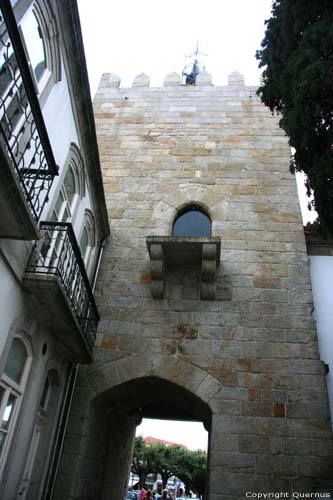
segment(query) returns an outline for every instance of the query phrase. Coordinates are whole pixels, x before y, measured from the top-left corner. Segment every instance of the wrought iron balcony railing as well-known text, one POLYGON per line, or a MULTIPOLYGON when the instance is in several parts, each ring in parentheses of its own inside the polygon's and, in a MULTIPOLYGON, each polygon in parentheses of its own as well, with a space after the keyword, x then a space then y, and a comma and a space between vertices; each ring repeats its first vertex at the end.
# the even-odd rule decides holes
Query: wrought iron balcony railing
POLYGON ((52 277, 57 277, 78 324, 82 335, 91 354, 94 344, 99 316, 89 281, 71 223, 57 222, 40 222, 40 239, 36 242, 29 260, 27 268, 27 273, 32 273, 52 277))
POLYGON ((58 172, 46 129, 35 88, 24 49, 11 4, 9 0, 1 0, 0 17, 0 146, 4 152, 7 160, 12 166, 32 215, 36 223, 39 219, 47 199, 54 177, 58 172))

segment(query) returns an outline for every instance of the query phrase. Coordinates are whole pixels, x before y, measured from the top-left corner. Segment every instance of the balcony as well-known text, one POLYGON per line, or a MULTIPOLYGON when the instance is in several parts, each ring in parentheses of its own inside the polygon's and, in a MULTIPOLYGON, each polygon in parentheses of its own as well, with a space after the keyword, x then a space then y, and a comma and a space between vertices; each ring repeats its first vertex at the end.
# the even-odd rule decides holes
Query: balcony
POLYGON ((201 266, 200 287, 200 298, 203 300, 215 300, 216 292, 216 286, 215 284, 217 268, 220 264, 220 260, 221 244, 220 237, 213 237, 151 236, 147 236, 146 241, 150 259, 152 285, 151 292, 153 298, 158 299, 164 298, 167 270, 173 268, 184 268, 194 266, 201 266))
POLYGON ((33 301, 34 307, 38 307, 48 326, 53 333, 56 340, 66 348, 68 357, 72 362, 89 363, 92 358, 92 354, 99 317, 92 291, 77 242, 71 224, 59 222, 40 222, 40 239, 36 242, 29 260, 24 279, 24 287, 30 294, 33 301))
POLYGON ((11 5, 9 0, 2 0, 0 13, 0 168, 0 237, 16 239, 31 240, 38 238, 37 225, 48 197, 53 180, 58 171, 55 161, 37 96, 36 91, 11 5))

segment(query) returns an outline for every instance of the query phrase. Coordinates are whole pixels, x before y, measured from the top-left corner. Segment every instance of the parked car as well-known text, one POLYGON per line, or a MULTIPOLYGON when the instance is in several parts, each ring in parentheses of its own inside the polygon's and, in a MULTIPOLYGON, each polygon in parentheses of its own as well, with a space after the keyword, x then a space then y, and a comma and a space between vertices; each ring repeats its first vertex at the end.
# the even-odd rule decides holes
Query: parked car
POLYGON ((136 491, 137 490, 133 491, 128 491, 127 493, 126 500, 139 500, 140 496, 140 491, 136 491))

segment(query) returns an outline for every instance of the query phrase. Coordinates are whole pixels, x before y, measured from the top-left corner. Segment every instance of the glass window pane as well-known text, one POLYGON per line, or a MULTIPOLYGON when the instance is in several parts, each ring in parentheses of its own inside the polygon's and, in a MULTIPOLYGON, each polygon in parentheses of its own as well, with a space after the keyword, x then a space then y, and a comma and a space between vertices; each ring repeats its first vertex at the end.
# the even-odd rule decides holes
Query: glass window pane
POLYGON ((24 20, 22 24, 22 29, 28 50, 31 63, 34 70, 35 75, 38 82, 40 81, 46 68, 46 62, 44 42, 41 28, 35 15, 33 11, 31 11, 24 20))
POLYGON ((0 386, 0 408, 1 406, 5 392, 5 389, 4 388, 0 386))
POLYGON ((54 210, 52 214, 52 219, 50 220, 65 222, 71 219, 71 214, 69 210, 68 203, 66 198, 64 195, 63 191, 61 191, 58 196, 54 210))
POLYGON ((89 243, 89 239, 87 229, 85 228, 84 227, 83 232, 80 241, 80 246, 83 257, 85 256, 89 243))
POLYGON ((201 212, 197 210, 191 210, 178 217, 175 222, 173 228, 173 236, 180 236, 211 237, 211 222, 207 216, 201 212))
POLYGON ((13 76, 16 72, 17 64, 14 52, 12 52, 6 59, 5 55, 2 59, 1 57, 0 76, 0 96, 4 95, 5 91, 12 82, 13 76))
POLYGON ((3 432, 0 428, 0 457, 1 455, 1 454, 5 441, 7 434, 4 430, 3 432))
POLYGON ((60 192, 58 197, 56 203, 54 210, 54 214, 56 215, 56 220, 59 220, 59 216, 61 212, 62 205, 64 201, 62 193, 60 192))
POLYGON ((48 398, 49 387, 50 387, 49 379, 47 378, 44 385, 42 396, 41 395, 40 407, 46 410, 47 406, 48 398))
POLYGON ((18 91, 11 100, 7 109, 1 120, 1 124, 5 131, 7 139, 9 139, 23 114, 24 110, 27 105, 27 98, 23 87, 22 85, 18 91))
POLYGON ((18 384, 20 384, 22 375, 23 373, 28 355, 26 348, 23 342, 18 338, 14 338, 9 353, 7 361, 5 366, 4 373, 14 381, 18 384))
POLYGON ((71 168, 69 168, 65 178, 64 184, 70 208, 72 205, 73 199, 76 191, 75 186, 75 178, 71 168))
POLYGON ((7 402, 3 417, 2 416, 2 421, 0 425, 1 430, 6 431, 8 431, 9 425, 14 412, 14 409, 17 398, 14 394, 10 394, 10 395, 7 402))

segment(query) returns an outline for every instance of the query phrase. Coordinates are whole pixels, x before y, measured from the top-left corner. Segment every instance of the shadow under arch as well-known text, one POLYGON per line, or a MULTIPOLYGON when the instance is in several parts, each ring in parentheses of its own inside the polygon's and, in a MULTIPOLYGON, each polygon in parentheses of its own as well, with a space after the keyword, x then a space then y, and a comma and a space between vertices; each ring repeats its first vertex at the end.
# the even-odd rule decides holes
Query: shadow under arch
MULTIPOLYGON (((175 383, 155 375, 148 375, 118 384, 98 394, 92 401, 95 417, 94 421, 100 429, 105 428, 103 446, 104 462, 98 498, 105 500, 112 498, 125 499, 130 471, 136 427, 143 418, 167 419, 172 420, 197 421, 202 422, 206 430, 210 431, 212 412, 208 403, 189 390, 175 383)), ((209 483, 208 475, 210 467, 208 462, 207 471, 207 487, 209 483)), ((208 498, 208 490, 205 497, 208 498)))
POLYGON ((192 392, 185 388, 173 382, 161 378, 157 376, 146 376, 138 379, 134 379, 115 386, 98 395, 95 399, 96 408, 107 407, 111 410, 114 409, 136 417, 139 421, 143 418, 168 419, 172 419, 194 421, 202 421, 206 430, 210 430, 212 412, 209 405, 192 392))

